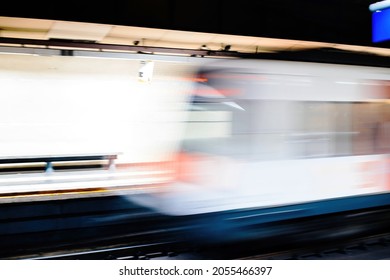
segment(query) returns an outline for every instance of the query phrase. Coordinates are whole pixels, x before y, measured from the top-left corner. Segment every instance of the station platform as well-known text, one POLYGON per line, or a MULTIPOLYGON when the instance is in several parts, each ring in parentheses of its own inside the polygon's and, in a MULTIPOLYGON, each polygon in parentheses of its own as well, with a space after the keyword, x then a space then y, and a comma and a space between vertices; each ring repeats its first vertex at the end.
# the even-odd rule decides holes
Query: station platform
POLYGON ((123 164, 119 165, 115 163, 117 153, 105 154, 96 154, 33 156, 0 157, 0 203, 12 203, 92 197, 120 195, 129 195, 133 193, 140 193, 169 182, 173 179, 172 170, 160 163, 123 164))
POLYGON ((172 177, 169 172, 161 171, 151 171, 132 170, 130 171, 88 171, 58 172, 50 174, 40 173, 42 174, 23 174, 1 175, 0 180, 0 203, 8 203, 60 199, 77 198, 93 196, 106 196, 111 195, 138 193, 145 189, 152 188, 170 181, 172 177))

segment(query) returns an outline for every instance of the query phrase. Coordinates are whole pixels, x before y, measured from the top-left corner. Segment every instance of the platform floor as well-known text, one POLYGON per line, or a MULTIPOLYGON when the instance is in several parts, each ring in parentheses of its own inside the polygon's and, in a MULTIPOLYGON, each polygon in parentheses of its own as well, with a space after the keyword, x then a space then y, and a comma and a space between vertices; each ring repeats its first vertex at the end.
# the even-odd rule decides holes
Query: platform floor
POLYGON ((0 203, 7 203, 33 201, 66 199, 95 196, 106 196, 122 194, 142 193, 171 181, 173 177, 169 171, 147 170, 138 169, 134 168, 133 170, 100 170, 78 171, 57 171, 49 174, 45 173, 4 174, 0 175, 0 203))

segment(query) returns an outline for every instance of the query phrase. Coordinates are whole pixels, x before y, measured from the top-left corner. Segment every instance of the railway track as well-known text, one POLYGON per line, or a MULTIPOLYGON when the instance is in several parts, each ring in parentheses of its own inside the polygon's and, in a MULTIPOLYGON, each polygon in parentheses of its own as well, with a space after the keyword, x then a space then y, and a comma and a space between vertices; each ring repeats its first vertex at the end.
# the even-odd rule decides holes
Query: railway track
POLYGON ((255 255, 238 258, 242 260, 381 260, 390 259, 390 233, 385 233, 376 235, 358 238, 340 243, 303 247, 290 250, 281 251, 255 255))
POLYGON ((290 221, 286 224, 271 228, 282 235, 274 235, 260 239, 241 240, 235 243, 207 244, 198 243, 194 240, 180 237, 188 235, 194 228, 186 224, 172 223, 170 227, 158 224, 158 220, 153 220, 156 226, 136 232, 124 234, 118 231, 117 235, 108 235, 104 238, 81 240, 77 243, 71 242, 65 246, 50 247, 20 252, 13 251, 2 252, 0 258, 7 259, 85 259, 91 260, 124 259, 138 260, 143 259, 190 259, 207 260, 220 259, 265 260, 318 259, 332 260, 351 259, 390 259, 390 228, 387 221, 388 214, 387 210, 382 209, 360 213, 350 213, 340 216, 334 216, 318 217, 314 220, 290 221))
MULTIPOLYGON (((227 246, 222 249, 218 247, 199 248, 187 243, 183 243, 172 241, 158 241, 146 243, 126 243, 102 246, 88 247, 37 253, 35 254, 15 257, 15 259, 46 260, 145 260, 153 259, 156 260, 187 260, 191 259, 196 260, 226 259, 249 260, 379 260, 390 259, 390 233, 385 233, 372 236, 363 237, 336 243, 331 243, 324 245, 317 244, 316 246, 311 245, 306 247, 302 246, 298 248, 275 251, 276 252, 254 253, 253 248, 246 250, 235 251, 235 249, 239 244, 232 246, 227 246)), ((260 248, 260 244, 254 244, 254 248, 260 248)))
POLYGON ((83 260, 110 260, 114 259, 123 260, 143 260, 164 256, 172 256, 176 255, 180 245, 170 242, 159 242, 155 243, 136 245, 119 246, 96 248, 78 249, 78 250, 54 252, 37 256, 31 256, 24 259, 39 260, 83 260))
MULTIPOLYGON (((172 239, 172 231, 164 230, 166 231, 155 231, 111 237, 106 239, 99 239, 82 244, 70 244, 56 248, 48 248, 37 251, 24 252, 24 254, 6 257, 6 259, 43 260, 80 260, 99 260, 122 259, 148 259, 160 256, 174 256, 187 250, 188 246, 183 243, 172 239)), ((176 229, 171 229, 176 233, 176 229)))

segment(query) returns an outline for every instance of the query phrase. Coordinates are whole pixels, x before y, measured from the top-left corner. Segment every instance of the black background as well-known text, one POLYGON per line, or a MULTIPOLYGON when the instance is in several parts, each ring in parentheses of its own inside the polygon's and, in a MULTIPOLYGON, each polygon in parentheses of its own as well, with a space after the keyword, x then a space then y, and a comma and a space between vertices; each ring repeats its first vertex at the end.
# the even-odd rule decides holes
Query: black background
POLYGON ((7 3, 0 7, 1 16, 23 17, 44 19, 76 21, 131 26, 226 34, 303 40, 369 46, 390 48, 390 43, 375 44, 371 42, 371 13, 368 5, 379 1, 357 0, 256 0, 241 0, 232 2, 217 0, 208 0, 186 1, 182 0, 118 1, 78 1, 70 0, 68 1, 54 1, 45 3, 37 1, 7 3))

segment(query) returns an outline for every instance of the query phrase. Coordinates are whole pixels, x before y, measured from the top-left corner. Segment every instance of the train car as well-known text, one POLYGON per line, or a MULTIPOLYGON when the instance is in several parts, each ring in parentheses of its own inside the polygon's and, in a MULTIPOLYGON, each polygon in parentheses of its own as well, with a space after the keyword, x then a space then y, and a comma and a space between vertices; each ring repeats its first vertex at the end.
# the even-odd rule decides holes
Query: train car
POLYGON ((261 59, 229 59, 202 65, 196 73, 193 94, 188 98, 186 119, 180 147, 174 161, 175 181, 151 193, 134 196, 133 200, 166 215, 186 217, 192 221, 202 221, 207 237, 234 239, 264 234, 265 224, 321 215, 386 206, 390 204, 390 69, 383 67, 261 59), (254 232, 242 234, 243 229, 260 228, 254 232), (234 232, 234 237, 226 237, 234 232))

